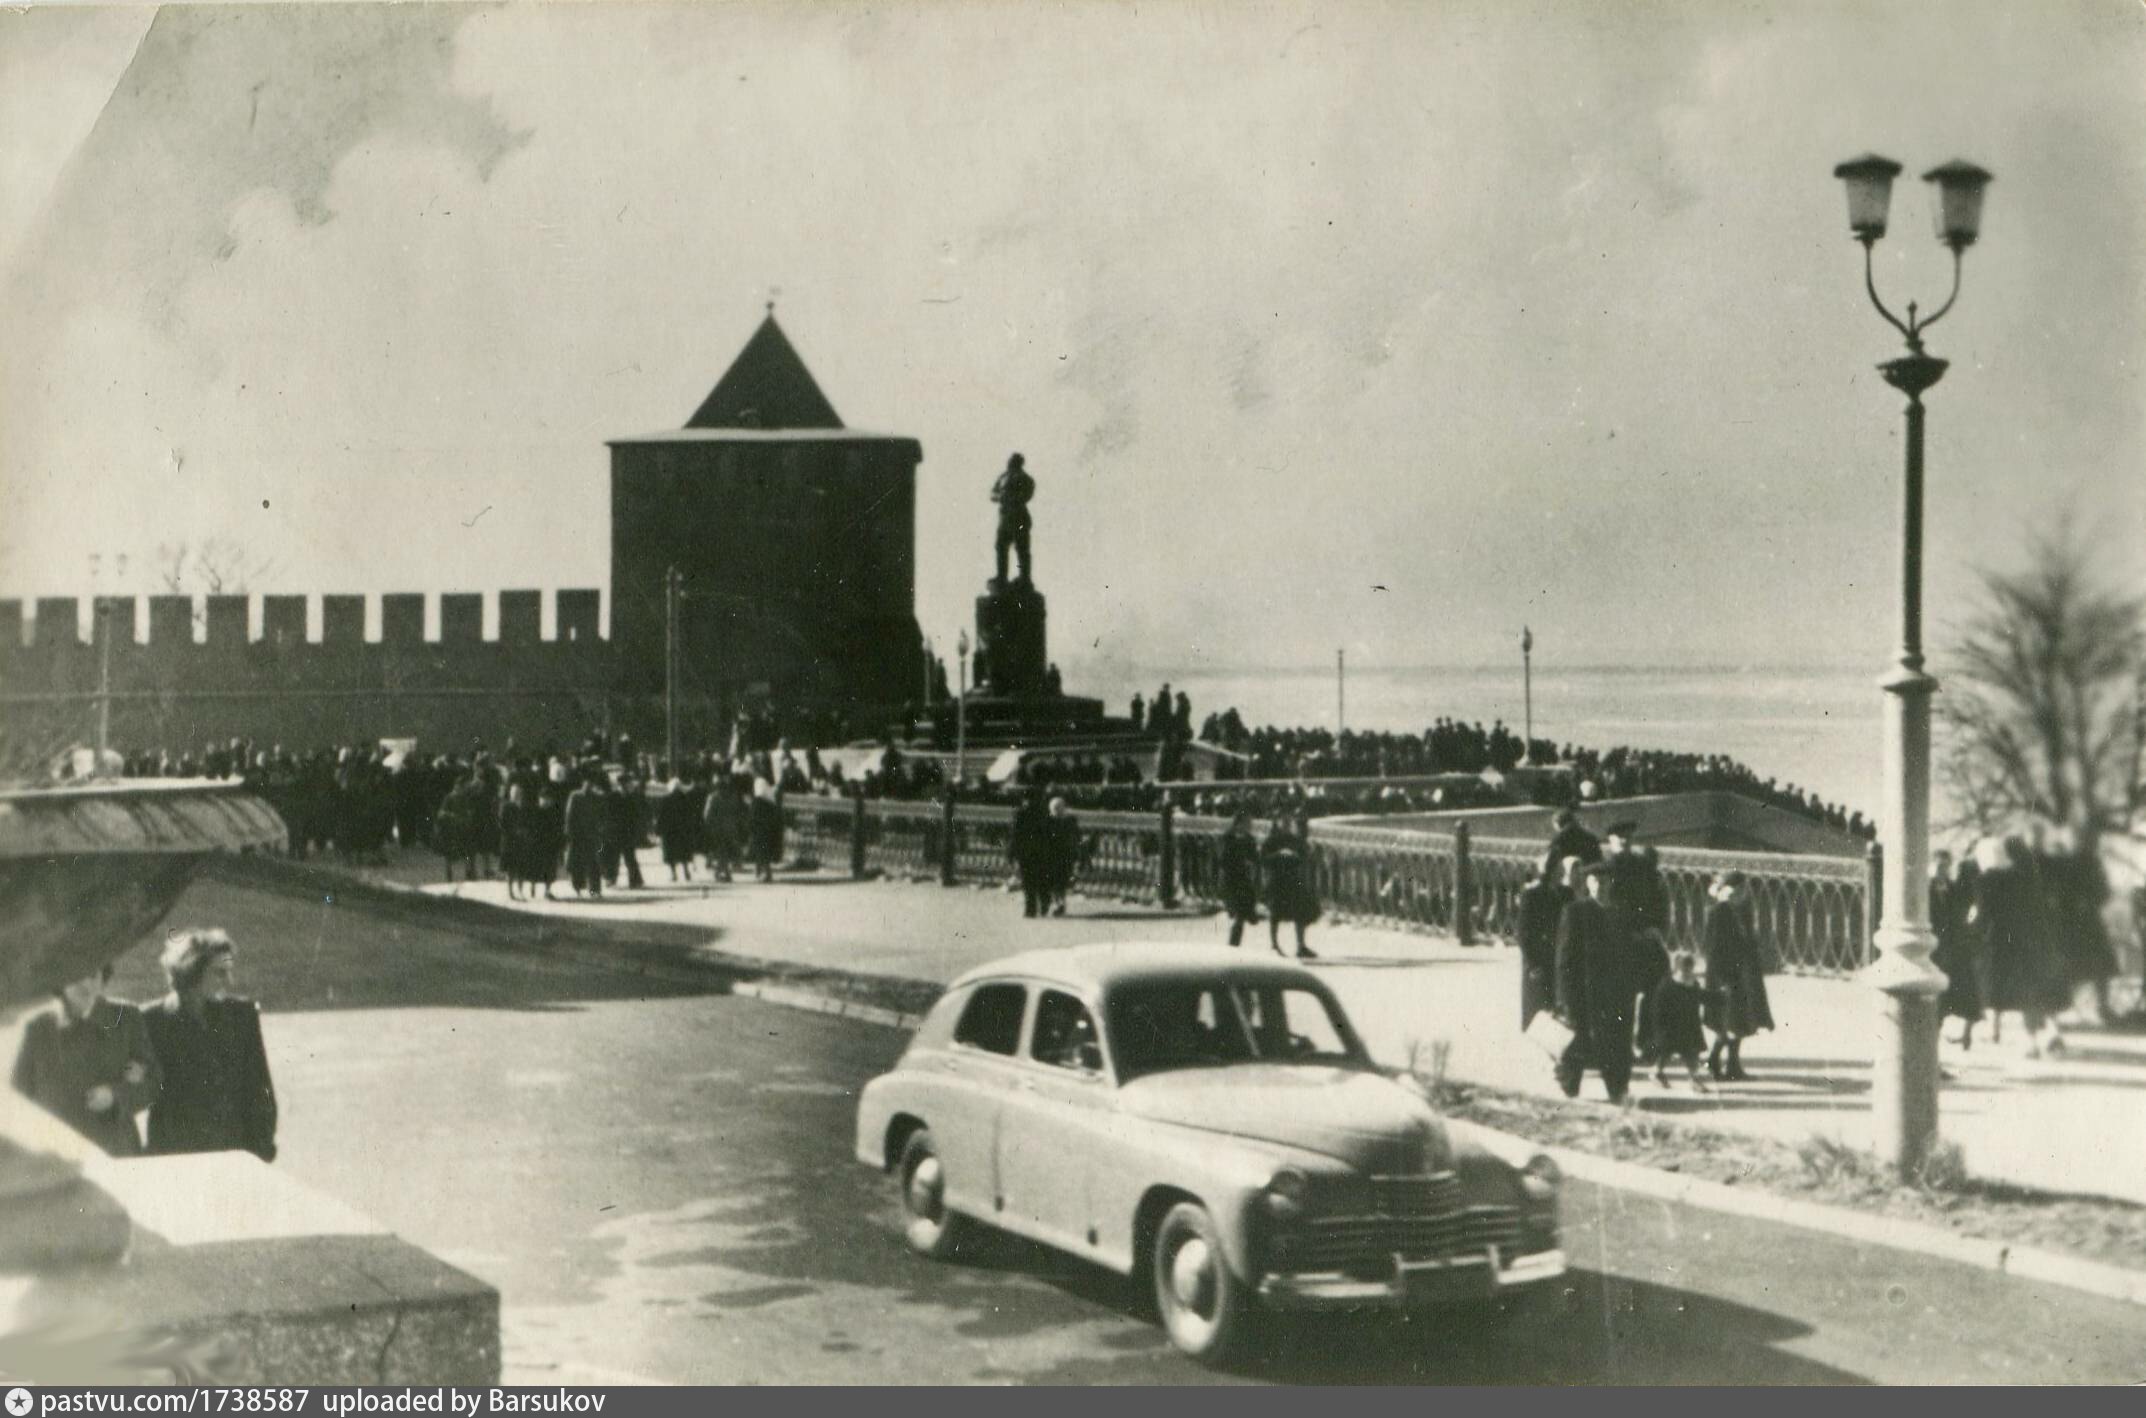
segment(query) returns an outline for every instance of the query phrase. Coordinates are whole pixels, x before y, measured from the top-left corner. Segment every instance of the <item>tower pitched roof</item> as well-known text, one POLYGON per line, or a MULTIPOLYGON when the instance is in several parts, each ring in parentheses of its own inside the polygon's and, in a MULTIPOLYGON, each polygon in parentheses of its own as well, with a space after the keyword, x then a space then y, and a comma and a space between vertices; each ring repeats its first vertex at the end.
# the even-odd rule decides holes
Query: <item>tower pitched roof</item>
POLYGON ((768 315, 686 425, 686 429, 842 429, 843 423, 775 319, 771 306, 768 315))

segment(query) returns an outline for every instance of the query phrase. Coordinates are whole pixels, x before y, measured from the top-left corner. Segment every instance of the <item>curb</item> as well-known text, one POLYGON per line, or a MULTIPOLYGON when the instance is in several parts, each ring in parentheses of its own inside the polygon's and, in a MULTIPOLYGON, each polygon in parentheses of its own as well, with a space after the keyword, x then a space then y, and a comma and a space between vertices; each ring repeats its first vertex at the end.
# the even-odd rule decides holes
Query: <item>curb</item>
MULTIPOLYGON (((2074 1290, 2146 1308, 2146 1274, 2035 1248, 1959 1235, 1918 1223, 1864 1214, 1543 1144, 1472 1121, 1466 1127, 1517 1147, 1547 1153, 1567 1175, 1656 1199, 1826 1234, 1863 1244, 1922 1254, 2000 1274, 2074 1290)), ((769 1003, 896 1028, 915 1029, 921 1018, 784 985, 740 982, 732 992, 769 1003)))

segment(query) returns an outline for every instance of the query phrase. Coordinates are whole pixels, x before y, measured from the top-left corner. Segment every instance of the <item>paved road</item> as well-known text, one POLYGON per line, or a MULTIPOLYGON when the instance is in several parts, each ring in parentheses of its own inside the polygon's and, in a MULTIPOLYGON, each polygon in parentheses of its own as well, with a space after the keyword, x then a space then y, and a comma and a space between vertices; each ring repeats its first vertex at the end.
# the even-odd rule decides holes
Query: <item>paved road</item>
MULTIPOLYGON (((723 934, 722 947, 811 966, 836 966, 939 981, 1016 949, 1109 939, 1221 941, 1219 920, 1075 898, 1068 918, 1024 922, 1016 897, 1005 892, 786 876, 779 886, 673 887, 609 894, 601 905, 571 901, 522 908, 560 923, 597 921, 723 934)), ((2019 1056, 2023 1035, 2015 1027, 2003 1048, 1945 1049, 1944 1130, 1975 1174, 2059 1192, 2078 1191, 2146 1201, 2146 1130, 2135 1126, 2146 1076, 2146 1041, 2081 1030, 2065 1059, 2030 1062, 2019 1056)), ((1314 933, 1324 972, 1375 1054, 1391 1063, 1405 1062, 1413 1045, 1440 1039, 1450 1045, 1452 1074, 1468 1081, 1556 1097, 1554 1080, 1538 1051, 1518 1036, 1518 952, 1504 947, 1464 949, 1445 939, 1360 925, 1322 925, 1314 933)), ((1704 1117, 1710 1125, 1751 1131, 1793 1145, 1820 1134, 1870 1148, 1870 1065, 1878 1016, 1872 992, 1851 981, 1775 975, 1768 983, 1780 1029, 1754 1039, 1745 1050, 1753 1081, 1727 1085, 1702 1099, 1681 1082, 1664 1090, 1642 1074, 1634 1095, 1646 1110, 1704 1117)), ((466 898, 506 905, 502 882, 455 887, 466 898)), ((663 869, 647 865, 651 884, 663 869)))
MULTIPOLYGON (((285 1109, 283 1167, 502 1288, 509 1378, 526 1383, 636 1378, 691 1382, 1206 1382, 1217 1377, 1177 1359, 1119 1279, 1010 1241, 968 1266, 932 1266, 901 1248, 892 1189, 847 1155, 854 1090, 896 1056, 898 1033, 470 942, 465 927, 207 882, 196 888, 177 916, 226 923, 246 945, 241 970, 271 1004, 267 1033, 285 1109)), ((1501 1340, 1458 1326, 1432 1333, 1339 1319, 1279 1325, 1251 1380, 1469 1383, 1987 1381, 2127 1381, 2146 1376, 2140 1310, 1915 1257, 1574 1184, 1567 1207, 1567 1245, 1578 1267, 1563 1291, 1501 1340)))

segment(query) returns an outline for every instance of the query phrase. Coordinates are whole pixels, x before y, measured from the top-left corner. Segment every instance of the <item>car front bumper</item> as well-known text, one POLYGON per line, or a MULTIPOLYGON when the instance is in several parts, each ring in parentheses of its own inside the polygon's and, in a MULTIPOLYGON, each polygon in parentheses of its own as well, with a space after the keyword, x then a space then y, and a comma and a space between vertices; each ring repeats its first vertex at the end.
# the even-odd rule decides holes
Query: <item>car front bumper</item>
POLYGON ((1483 1300, 1517 1292, 1563 1275, 1568 1265, 1562 1249, 1535 1252, 1502 1264, 1498 1251, 1493 1247, 1486 1252, 1440 1260, 1406 1261, 1396 1258, 1394 1273, 1388 1278, 1362 1279, 1340 1274, 1280 1274, 1267 1276, 1257 1288, 1262 1302, 1271 1308, 1290 1310, 1346 1309, 1368 1307, 1399 1308, 1483 1300))

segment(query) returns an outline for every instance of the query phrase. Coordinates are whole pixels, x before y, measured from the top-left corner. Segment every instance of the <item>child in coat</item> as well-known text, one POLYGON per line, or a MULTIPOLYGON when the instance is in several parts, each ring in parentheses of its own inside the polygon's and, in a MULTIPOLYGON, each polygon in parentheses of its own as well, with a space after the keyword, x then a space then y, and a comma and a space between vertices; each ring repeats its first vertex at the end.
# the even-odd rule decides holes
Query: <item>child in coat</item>
POLYGON ((1655 1077, 1658 1084, 1668 1085, 1667 1064, 1673 1059, 1683 1062, 1695 1092, 1710 1091, 1700 1071, 1700 1059, 1707 1051, 1701 1025, 1705 986, 1698 976, 1696 956, 1689 950, 1676 950, 1669 955, 1670 972, 1655 987, 1650 998, 1651 1043, 1657 1063, 1655 1077))

